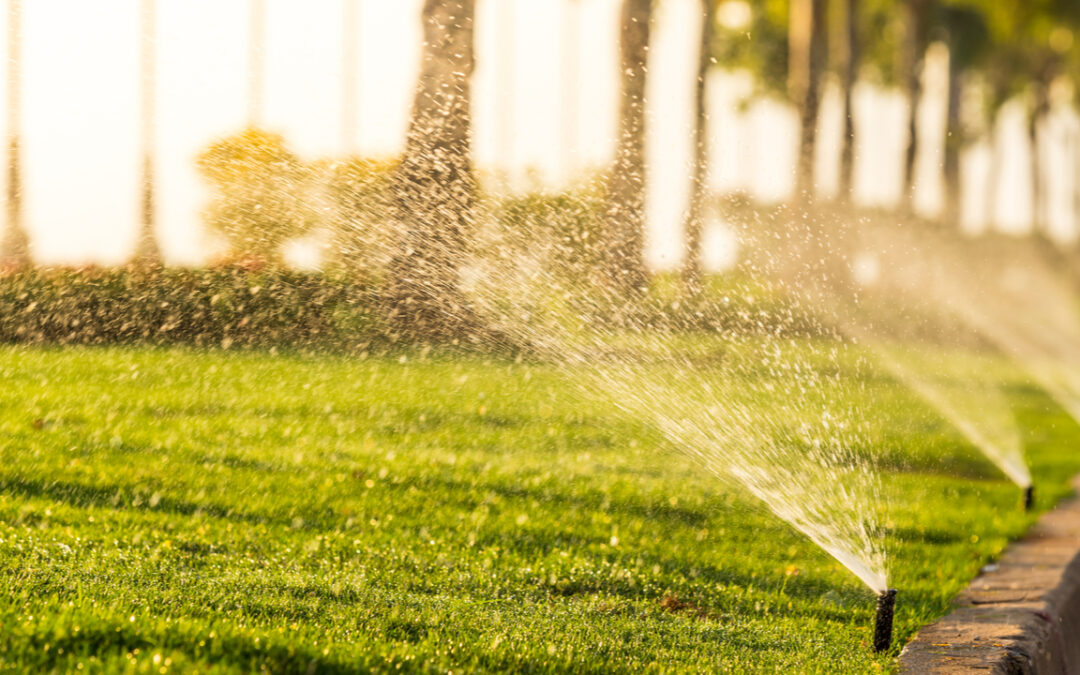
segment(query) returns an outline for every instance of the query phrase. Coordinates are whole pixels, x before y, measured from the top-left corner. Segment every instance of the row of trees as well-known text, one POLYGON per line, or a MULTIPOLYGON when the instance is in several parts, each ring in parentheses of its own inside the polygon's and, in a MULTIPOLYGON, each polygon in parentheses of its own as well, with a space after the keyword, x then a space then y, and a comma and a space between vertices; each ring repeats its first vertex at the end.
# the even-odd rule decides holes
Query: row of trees
MULTIPOLYGON (((1028 108, 1032 139, 1048 111, 1050 86, 1059 76, 1075 74, 1080 68, 1080 53, 1073 37, 1080 28, 1080 4, 1070 0, 771 0, 753 4, 749 25, 721 27, 712 43, 713 54, 725 65, 750 69, 763 87, 779 91, 786 82, 786 96, 801 110, 802 138, 798 176, 801 196, 812 197, 812 162, 819 95, 825 77, 833 76, 843 89, 847 124, 841 169, 841 199, 851 194, 853 136, 851 92, 860 75, 869 75, 884 84, 901 88, 910 103, 902 209, 910 212, 918 142, 916 112, 923 95, 920 75, 929 45, 938 41, 948 48, 950 73, 944 169, 946 204, 942 218, 952 222, 958 215, 960 153, 975 131, 965 127, 961 115, 961 97, 965 83, 978 79, 984 86, 984 112, 991 129, 998 109, 1008 100, 1024 95, 1028 108)), ((1040 169, 1037 160, 1033 170, 1038 194, 1040 169)), ((703 0, 707 12, 713 5, 712 0, 703 0)))
MULTIPOLYGON (((774 0, 750 4, 740 0, 701 0, 702 27, 696 103, 697 117, 694 187, 685 227, 688 245, 683 277, 691 292, 701 285, 701 234, 706 193, 705 84, 712 63, 752 69, 764 87, 786 86, 787 95, 800 112, 801 125, 796 198, 805 207, 814 197, 813 161, 821 91, 826 75, 835 73, 844 91, 845 119, 841 200, 847 201, 851 193, 853 136, 852 90, 860 74, 873 67, 886 82, 903 88, 910 104, 903 210, 909 211, 919 139, 915 116, 921 99, 921 69, 930 43, 939 40, 948 46, 951 70, 945 172, 947 203, 944 216, 953 221, 958 213, 959 155, 969 136, 960 118, 960 91, 965 78, 981 75, 988 83, 987 110, 991 118, 1005 101, 1021 93, 1030 94, 1032 135, 1046 111, 1049 87, 1056 77, 1075 70, 1080 60, 1071 36, 1080 26, 1080 4, 1070 0, 774 0), (752 26, 724 30, 718 17, 736 3, 749 9, 752 26)), ((468 222, 473 184, 467 160, 468 76, 472 67, 472 1, 429 0, 425 4, 425 66, 401 173, 399 224, 409 234, 410 263, 400 262, 397 275, 424 268, 452 269, 454 256, 446 253, 460 244, 460 233, 468 222), (415 192, 445 179, 446 198, 433 202, 415 192), (452 104, 424 92, 431 89, 461 97, 452 104), (451 164, 439 158, 448 147, 464 152, 451 164), (432 121, 458 109, 456 122, 432 121), (439 174, 438 167, 454 167, 450 173, 439 174), (438 77, 443 70, 456 78, 438 77)), ((645 171, 644 150, 645 120, 644 105, 653 0, 623 0, 621 16, 621 91, 617 145, 608 175, 600 243, 603 277, 615 295, 626 298, 641 293, 647 282, 642 255, 645 171)), ((452 293, 413 291, 404 293, 406 304, 425 305, 424 313, 437 313, 437 308, 461 305, 452 293)), ((452 273, 419 285, 431 290, 451 287, 452 273)))

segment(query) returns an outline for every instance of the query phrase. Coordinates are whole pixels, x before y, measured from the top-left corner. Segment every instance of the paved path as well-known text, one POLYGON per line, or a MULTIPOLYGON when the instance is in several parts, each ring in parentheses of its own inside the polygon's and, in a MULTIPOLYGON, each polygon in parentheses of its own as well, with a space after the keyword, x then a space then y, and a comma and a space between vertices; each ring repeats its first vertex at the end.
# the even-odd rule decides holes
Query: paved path
MULTIPOLYGON (((900 663, 902 673, 1029 673, 1062 675, 1080 672, 1080 499, 1073 497, 1043 516, 1025 538, 1009 547, 995 565, 990 566, 956 599, 954 611, 936 623, 922 629, 901 654, 900 663)), ((1073 483, 1080 491, 1080 479, 1073 483)))

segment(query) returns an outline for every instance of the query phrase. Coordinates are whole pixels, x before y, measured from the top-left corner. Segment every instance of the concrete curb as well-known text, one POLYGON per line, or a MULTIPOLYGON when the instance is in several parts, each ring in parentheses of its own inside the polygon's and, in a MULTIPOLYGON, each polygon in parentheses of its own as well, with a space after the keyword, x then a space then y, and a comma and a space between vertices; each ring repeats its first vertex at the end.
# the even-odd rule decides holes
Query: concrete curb
MULTIPOLYGON (((996 564, 987 568, 955 601, 956 608, 940 621, 922 629, 900 654, 900 672, 905 673, 928 673, 1061 674, 1080 673, 1080 499, 1072 497, 1041 517, 1026 537, 1009 547, 996 564)), ((1080 479, 1074 479, 1073 485, 1080 491, 1080 479)))

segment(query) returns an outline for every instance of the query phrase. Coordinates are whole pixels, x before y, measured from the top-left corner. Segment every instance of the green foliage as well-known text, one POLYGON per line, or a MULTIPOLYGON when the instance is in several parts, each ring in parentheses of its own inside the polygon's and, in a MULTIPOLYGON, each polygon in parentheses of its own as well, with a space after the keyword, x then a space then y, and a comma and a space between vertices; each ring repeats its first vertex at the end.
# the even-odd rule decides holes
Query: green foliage
POLYGON ((498 254, 510 257, 542 254, 546 267, 568 280, 583 280, 600 265, 602 256, 602 234, 604 202, 604 180, 597 178, 584 181, 565 191, 555 192, 536 190, 520 194, 491 198, 494 202, 492 215, 501 235, 498 246, 507 248, 498 254))
POLYGON ((342 161, 328 163, 323 171, 327 178, 327 190, 332 206, 330 221, 333 253, 347 269, 362 270, 368 273, 383 269, 389 260, 394 243, 394 233, 392 228, 393 184, 394 172, 399 163, 398 159, 378 159, 355 157, 342 161))
MULTIPOLYGON (((926 0, 929 24, 927 39, 947 39, 960 71, 978 69, 987 75, 992 88, 990 105, 995 107, 1034 84, 1046 85, 1054 76, 1080 69, 1080 3, 1070 0, 926 0)), ((714 56, 722 67, 747 69, 755 75, 760 88, 782 93, 787 77, 789 0, 750 2, 739 0, 719 0, 718 23, 713 48, 714 56), (724 26, 724 5, 745 4, 751 16, 748 26, 724 26)), ((857 3, 860 64, 864 75, 884 84, 896 84, 903 75, 897 71, 906 36, 904 6, 908 0, 866 0, 857 3)))
POLYGON ((946 4, 941 8, 940 21, 948 42, 950 58, 957 60, 951 67, 957 72, 963 72, 984 65, 991 50, 991 37, 985 15, 974 7, 955 4, 946 4))
MULTIPOLYGON (((786 92, 788 64, 790 4, 788 0, 768 0, 764 2, 744 2, 740 0, 722 0, 716 4, 720 9, 717 13, 717 27, 713 44, 713 56, 722 67, 745 69, 755 75, 757 85, 766 91, 783 96, 786 92), (746 26, 727 26, 724 22, 724 4, 745 4, 750 13, 750 24, 746 26)), ((898 81, 897 65, 898 56, 905 32, 901 13, 895 0, 864 0, 858 3, 856 32, 860 37, 859 52, 862 74, 884 84, 892 84, 898 81)), ((837 22, 833 21, 830 29, 838 28, 837 22)))
POLYGON ((200 154, 197 161, 199 171, 212 188, 213 198, 206 214, 207 224, 225 237, 234 256, 276 264, 280 263, 281 247, 287 241, 309 232, 317 221, 319 196, 311 177, 311 170, 287 146, 281 135, 255 129, 247 130, 214 143, 200 154))
MULTIPOLYGON (((717 23, 713 38, 713 54, 718 63, 727 68, 748 70, 756 76, 758 85, 771 92, 785 95, 786 89, 788 61, 788 0, 767 0, 763 2, 745 2, 751 16, 749 26, 727 26, 723 21, 725 14, 722 10, 716 13, 717 23)), ((722 9, 728 0, 724 0, 716 4, 722 9)))
POLYGON ((898 71, 901 50, 906 38, 906 29, 900 3, 896 0, 867 0, 859 4, 859 17, 856 30, 860 38, 859 51, 859 65, 860 75, 867 76, 872 80, 884 85, 898 85, 905 75, 898 71))
MULTIPOLYGON (((874 600, 852 575, 737 489, 717 481, 608 402, 579 397, 572 372, 491 359, 358 358, 171 349, 0 348, 0 488, 0 668, 17 672, 124 672, 575 672, 798 672, 863 673, 889 668, 892 655, 875 656, 868 647, 874 600)), ((899 589, 897 643, 949 610, 953 595, 1033 521, 1020 508, 1019 493, 903 388, 879 376, 851 400, 881 428, 880 456, 893 578, 899 589)), ((1069 492, 1064 478, 1080 469, 1077 427, 1002 361, 1012 400, 1025 426, 1042 510, 1069 492)))
POLYGON ((98 344, 137 343, 248 347, 252 346, 351 349, 382 339, 375 291, 362 277, 315 274, 272 267, 259 270, 225 266, 202 269, 164 268, 142 270, 133 268, 31 269, 0 276, 0 343, 98 344))
POLYGON ((964 32, 957 30, 956 35, 970 42, 973 34, 980 40, 985 40, 977 66, 986 74, 991 87, 989 105, 994 109, 1013 96, 1027 92, 1032 86, 1044 88, 1056 77, 1080 65, 1076 35, 1080 28, 1080 4, 1069 0, 952 0, 944 4, 944 21, 955 20, 955 14, 960 11, 967 16, 964 32))
MULTIPOLYGON (((393 341, 384 320, 385 294, 377 280, 361 268, 307 273, 278 267, 254 268, 231 265, 198 269, 176 268, 27 268, 0 275, 0 344, 176 344, 213 347, 277 347, 356 352, 374 346, 386 347, 393 341)), ((634 325, 679 332, 735 330, 749 334, 820 335, 820 325, 810 316, 788 306, 775 290, 737 275, 711 279, 705 292, 690 301, 682 297, 674 280, 658 277, 648 295, 631 311, 634 325)), ((593 255, 589 247, 566 246, 557 249, 562 267, 538 293, 556 294, 578 285, 587 267, 580 256, 593 255)), ((522 226, 521 208, 536 217, 546 212, 525 196, 508 206, 517 213, 511 223, 522 226)), ((555 235, 550 231, 518 228, 524 247, 555 235)), ((479 344, 475 348, 494 355, 521 345, 479 344)), ((500 298, 512 302, 514 293, 496 287, 500 298)), ((520 264, 519 252, 509 251, 506 261, 520 264)), ((564 196, 553 203, 565 208, 564 196)))

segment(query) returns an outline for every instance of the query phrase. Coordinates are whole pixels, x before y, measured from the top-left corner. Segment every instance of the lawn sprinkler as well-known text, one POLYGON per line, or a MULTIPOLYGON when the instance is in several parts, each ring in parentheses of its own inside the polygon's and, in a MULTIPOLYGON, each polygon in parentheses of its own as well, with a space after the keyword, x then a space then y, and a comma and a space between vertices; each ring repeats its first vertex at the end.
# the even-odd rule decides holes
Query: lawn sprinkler
POLYGON ((1031 511, 1033 507, 1034 503, 1034 486, 1029 484, 1024 490, 1024 507, 1025 511, 1031 511))
POLYGON ((892 640, 893 621, 897 589, 888 589, 878 596, 873 643, 874 652, 883 652, 889 650, 892 640))

